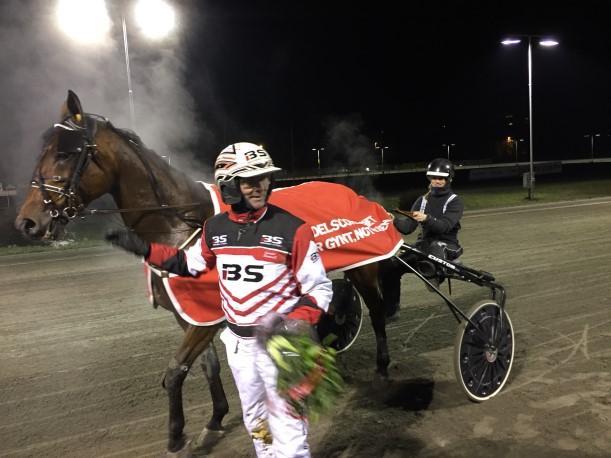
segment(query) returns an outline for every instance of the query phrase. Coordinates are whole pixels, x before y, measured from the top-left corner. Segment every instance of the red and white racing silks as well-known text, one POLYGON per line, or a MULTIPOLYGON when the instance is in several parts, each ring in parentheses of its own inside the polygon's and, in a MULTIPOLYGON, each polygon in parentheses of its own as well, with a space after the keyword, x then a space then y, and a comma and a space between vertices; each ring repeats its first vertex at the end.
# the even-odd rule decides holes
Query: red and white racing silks
POLYGON ((239 325, 250 325, 269 312, 288 313, 300 306, 314 307, 326 312, 332 294, 331 285, 317 251, 310 227, 301 220, 274 206, 269 206, 254 214, 242 215, 229 212, 208 220, 204 228, 204 235, 196 245, 186 251, 187 263, 191 273, 200 272, 215 265, 219 273, 219 283, 223 309, 229 321, 239 325), (251 217, 245 222, 244 217, 251 217))
POLYGON ((217 267, 222 307, 229 322, 241 326, 252 326, 261 317, 270 312, 286 313, 292 318, 304 319, 313 323, 318 320, 320 313, 327 310, 332 295, 331 282, 327 277, 310 226, 286 211, 272 205, 269 205, 256 212, 237 214, 230 210, 206 220, 203 236, 196 244, 184 251, 184 263, 172 262, 173 267, 168 265, 168 259, 182 253, 154 243, 148 261, 179 274, 186 269, 193 277, 217 267))

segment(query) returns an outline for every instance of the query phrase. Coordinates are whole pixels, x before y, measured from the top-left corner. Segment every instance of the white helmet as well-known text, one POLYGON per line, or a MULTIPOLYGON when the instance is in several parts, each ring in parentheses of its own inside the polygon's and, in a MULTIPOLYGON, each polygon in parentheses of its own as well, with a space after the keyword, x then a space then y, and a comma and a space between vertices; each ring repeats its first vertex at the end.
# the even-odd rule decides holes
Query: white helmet
POLYGON ((261 147, 255 144, 246 142, 240 142, 225 147, 218 156, 215 162, 215 180, 220 190, 223 201, 227 204, 231 205, 239 203, 242 198, 238 182, 235 178, 247 178, 275 172, 282 170, 281 168, 275 167, 269 154, 261 147))

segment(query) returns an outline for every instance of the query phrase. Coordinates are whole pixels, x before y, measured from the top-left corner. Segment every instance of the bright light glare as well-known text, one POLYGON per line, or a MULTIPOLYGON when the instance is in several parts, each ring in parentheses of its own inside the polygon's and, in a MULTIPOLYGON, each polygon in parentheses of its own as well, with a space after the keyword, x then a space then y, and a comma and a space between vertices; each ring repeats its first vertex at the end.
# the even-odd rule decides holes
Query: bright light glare
POLYGON ((546 40, 542 40, 538 43, 542 46, 548 47, 555 46, 559 44, 557 41, 549 39, 544 39, 546 40))
POLYGON ((61 30, 74 40, 83 43, 97 43, 101 42, 106 38, 111 27, 111 23, 104 0, 59 0, 57 4, 56 13, 57 22, 61 30))
POLYGON ((136 4, 135 11, 136 21, 142 32, 146 36, 152 39, 160 39, 168 35, 171 30, 175 27, 175 13, 171 6, 162 0, 141 0, 136 4))
POLYGON ((519 43, 522 41, 519 39, 506 39, 501 42, 504 45, 510 45, 519 43))

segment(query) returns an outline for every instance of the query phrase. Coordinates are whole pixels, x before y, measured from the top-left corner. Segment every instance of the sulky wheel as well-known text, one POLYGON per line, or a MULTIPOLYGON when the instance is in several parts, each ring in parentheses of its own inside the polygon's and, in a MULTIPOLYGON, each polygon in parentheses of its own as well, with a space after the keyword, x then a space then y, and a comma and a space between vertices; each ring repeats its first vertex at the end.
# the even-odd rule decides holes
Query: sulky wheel
POLYGON ((515 350, 514 343, 514 333, 511 321, 506 311, 502 311, 501 307, 494 301, 487 300, 475 304, 467 314, 476 327, 467 321, 463 321, 458 328, 455 340, 454 359, 455 374, 460 385, 470 399, 476 402, 484 401, 494 396, 500 392, 507 380, 511 370, 515 350))
POLYGON ((333 298, 329 307, 329 313, 324 314, 321 318, 317 326, 318 334, 322 343, 330 335, 334 336, 330 346, 339 352, 347 350, 354 342, 358 336, 362 325, 363 317, 363 312, 362 299, 350 281, 343 279, 332 279, 333 294, 333 298))

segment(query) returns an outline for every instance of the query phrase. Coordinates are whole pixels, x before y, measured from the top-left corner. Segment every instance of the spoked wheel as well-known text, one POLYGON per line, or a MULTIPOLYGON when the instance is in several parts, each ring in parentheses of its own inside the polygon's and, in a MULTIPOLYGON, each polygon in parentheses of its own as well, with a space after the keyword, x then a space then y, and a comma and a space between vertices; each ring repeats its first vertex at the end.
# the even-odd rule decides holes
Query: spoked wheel
POLYGON ((358 336, 362 325, 363 317, 363 311, 362 298, 351 283, 345 279, 336 279, 332 281, 333 293, 333 298, 329 308, 329 313, 324 314, 321 318, 317 326, 318 334, 322 343, 329 335, 333 335, 334 339, 329 345, 340 353, 347 350, 354 342, 358 336))
POLYGON ((478 303, 470 309, 467 315, 476 326, 464 321, 459 325, 455 339, 454 360, 454 367, 457 380, 466 394, 472 401, 479 402, 492 398, 501 391, 509 376, 512 366, 515 348, 513 327, 506 310, 502 312, 501 307, 495 302, 488 300, 478 303))

